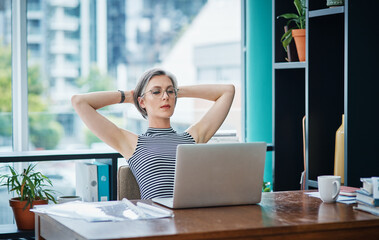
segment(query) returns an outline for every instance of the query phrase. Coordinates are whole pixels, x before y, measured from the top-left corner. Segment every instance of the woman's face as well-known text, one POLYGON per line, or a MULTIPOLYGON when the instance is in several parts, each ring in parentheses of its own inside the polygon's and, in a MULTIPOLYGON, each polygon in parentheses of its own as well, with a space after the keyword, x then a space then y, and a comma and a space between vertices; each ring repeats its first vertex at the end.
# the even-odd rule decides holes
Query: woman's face
POLYGON ((146 109, 149 118, 169 118, 173 115, 175 107, 176 100, 175 93, 173 95, 174 87, 170 78, 164 75, 159 76, 155 76, 151 78, 145 89, 143 97, 139 97, 139 102, 141 107, 146 109))

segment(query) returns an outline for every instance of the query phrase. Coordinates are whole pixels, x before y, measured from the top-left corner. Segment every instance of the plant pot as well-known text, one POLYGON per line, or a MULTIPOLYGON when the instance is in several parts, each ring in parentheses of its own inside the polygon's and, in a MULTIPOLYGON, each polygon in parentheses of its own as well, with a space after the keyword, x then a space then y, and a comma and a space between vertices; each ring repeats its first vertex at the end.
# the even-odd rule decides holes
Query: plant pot
MULTIPOLYGON (((29 211, 30 210, 30 206, 29 206, 24 209, 23 209, 28 201, 20 201, 20 198, 13 198, 9 200, 9 201, 13 211, 17 226, 18 229, 23 230, 33 230, 35 227, 35 217, 33 212, 29 211)), ((32 204, 33 206, 35 205, 39 205, 48 204, 48 200, 34 200, 32 204)))
POLYGON ((292 37, 294 38, 298 55, 299 59, 299 61, 305 61, 305 29, 293 29, 292 32, 292 37))

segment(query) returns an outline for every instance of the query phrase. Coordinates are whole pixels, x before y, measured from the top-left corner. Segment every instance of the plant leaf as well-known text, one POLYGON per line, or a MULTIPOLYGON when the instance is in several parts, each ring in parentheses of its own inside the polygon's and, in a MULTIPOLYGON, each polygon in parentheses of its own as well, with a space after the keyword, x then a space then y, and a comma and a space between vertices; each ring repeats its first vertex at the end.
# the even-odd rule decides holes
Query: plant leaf
POLYGON ((290 43, 292 40, 292 29, 295 29, 293 28, 290 29, 284 33, 281 39, 283 47, 284 47, 285 51, 287 51, 287 47, 290 43))
POLYGON ((292 35, 286 39, 282 42, 282 44, 286 51, 287 51, 287 46, 291 43, 292 39, 292 35))
POLYGON ((294 0, 294 4, 296 8, 299 15, 301 16, 303 12, 302 10, 302 6, 300 0, 294 0))
POLYGON ((300 17, 296 14, 292 13, 287 13, 285 14, 279 15, 278 18, 283 17, 281 18, 290 19, 296 19, 300 17))
POLYGON ((282 35, 281 40, 282 41, 289 37, 291 34, 292 36, 292 30, 294 28, 289 29, 291 30, 288 30, 282 35))

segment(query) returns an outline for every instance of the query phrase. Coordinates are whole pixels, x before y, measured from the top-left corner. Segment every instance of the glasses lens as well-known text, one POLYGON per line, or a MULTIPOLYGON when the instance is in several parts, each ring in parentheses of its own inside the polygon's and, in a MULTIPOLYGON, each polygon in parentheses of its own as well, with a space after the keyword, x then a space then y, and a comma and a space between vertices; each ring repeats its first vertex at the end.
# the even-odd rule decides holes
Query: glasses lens
POLYGON ((164 92, 166 92, 169 97, 176 97, 176 93, 177 93, 176 89, 172 87, 169 88, 165 90, 165 91, 160 88, 154 88, 150 90, 150 91, 153 96, 153 97, 157 98, 161 98, 162 97, 164 92))
POLYGON ((162 90, 159 88, 154 88, 150 91, 154 97, 161 97, 162 93, 162 90))
POLYGON ((176 89, 172 87, 173 88, 168 88, 166 91, 168 96, 172 97, 176 96, 176 89))

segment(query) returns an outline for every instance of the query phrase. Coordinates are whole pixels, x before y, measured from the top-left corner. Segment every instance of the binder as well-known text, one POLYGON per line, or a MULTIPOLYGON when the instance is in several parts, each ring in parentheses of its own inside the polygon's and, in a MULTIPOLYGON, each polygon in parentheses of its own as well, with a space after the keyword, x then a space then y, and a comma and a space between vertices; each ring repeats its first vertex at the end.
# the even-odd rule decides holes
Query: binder
POLYGON ((98 188, 97 165, 91 163, 77 162, 75 166, 76 166, 76 195, 82 197, 83 201, 88 202, 97 202, 98 200, 98 188))
POLYGON ((108 164, 103 163, 95 161, 94 163, 97 167, 98 195, 98 201, 106 201, 110 200, 110 191, 109 170, 110 168, 108 164))

